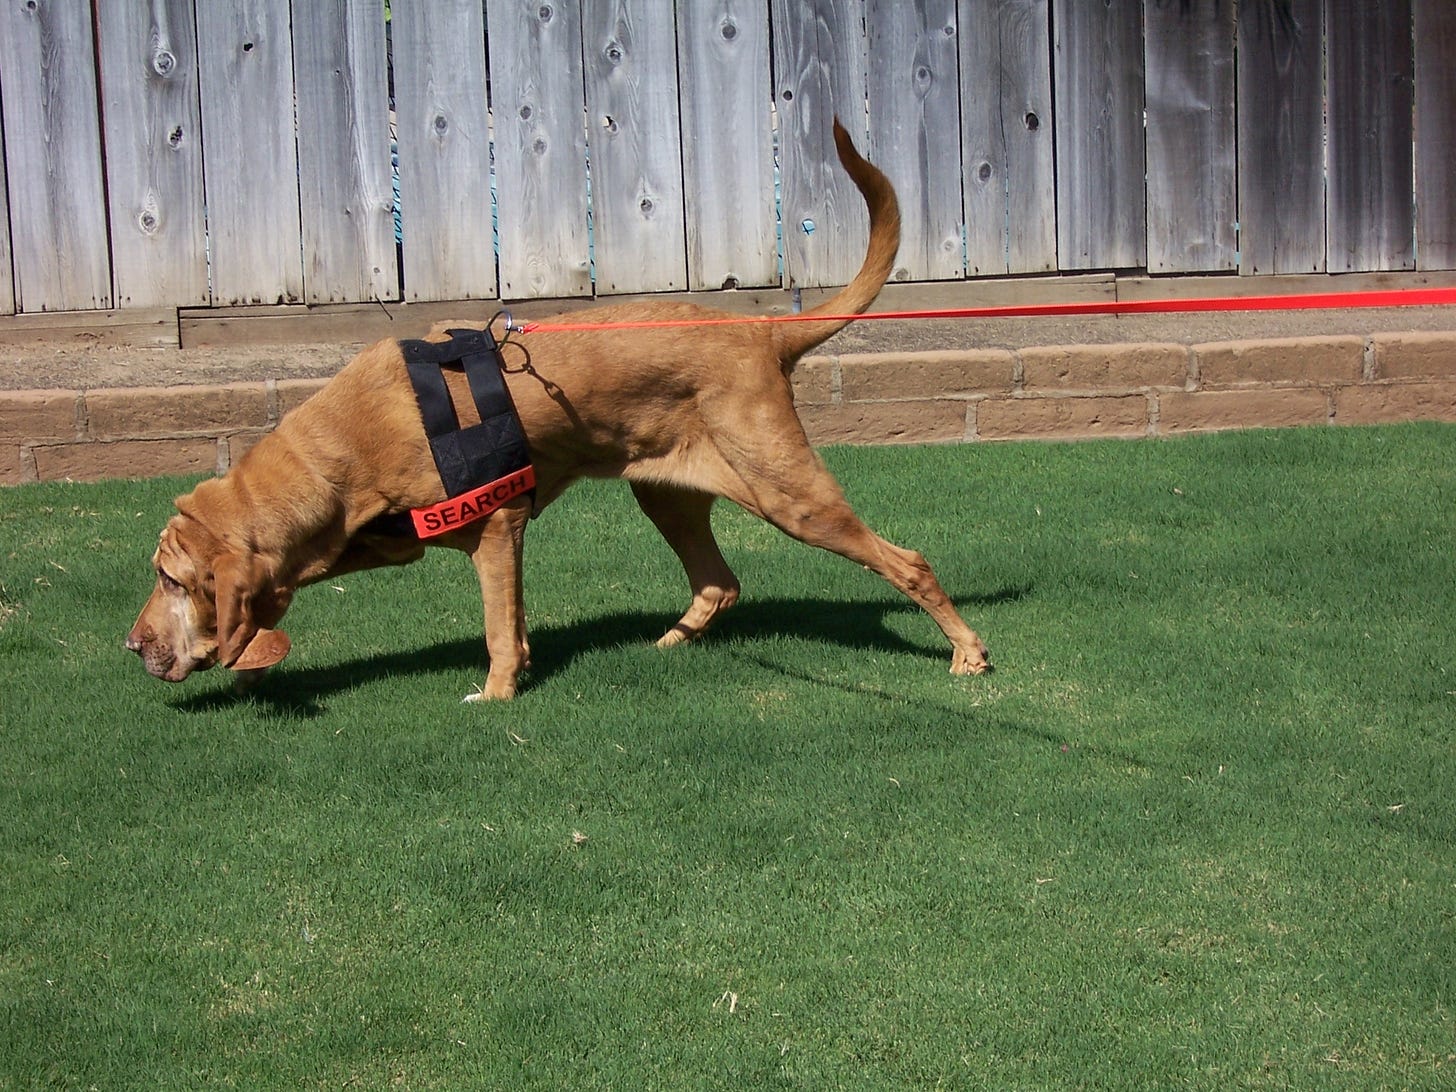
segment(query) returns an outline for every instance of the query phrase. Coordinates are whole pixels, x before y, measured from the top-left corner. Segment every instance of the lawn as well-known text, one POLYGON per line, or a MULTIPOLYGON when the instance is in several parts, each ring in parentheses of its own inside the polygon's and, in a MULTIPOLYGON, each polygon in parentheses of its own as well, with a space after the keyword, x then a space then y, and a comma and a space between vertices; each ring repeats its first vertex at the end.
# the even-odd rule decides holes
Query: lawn
POLYGON ((121 642, 149 587, 148 558, 181 481, 21 487, 0 493, 0 1087, 173 1088, 1448 1088, 1456 1074, 1456 427, 1411 426, 1234 434, 1158 442, 829 450, 825 455, 865 520, 892 540, 921 548, 994 655, 994 675, 956 679, 937 629, 873 576, 721 506, 716 525, 745 597, 704 642, 663 654, 650 645, 687 602, 681 570, 618 482, 580 487, 529 531, 526 582, 536 666, 513 704, 460 705, 484 672, 478 594, 469 562, 451 553, 305 590, 287 618, 295 652, 255 693, 237 698, 219 670, 172 687, 147 677, 121 642))

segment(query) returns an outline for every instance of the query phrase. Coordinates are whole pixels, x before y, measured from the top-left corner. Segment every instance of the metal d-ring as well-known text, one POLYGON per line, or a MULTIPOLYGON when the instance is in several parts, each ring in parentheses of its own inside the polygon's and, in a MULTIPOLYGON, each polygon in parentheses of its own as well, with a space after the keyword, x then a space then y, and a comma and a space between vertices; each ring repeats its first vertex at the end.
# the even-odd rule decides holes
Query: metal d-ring
POLYGON ((515 322, 510 309, 501 309, 492 318, 489 325, 493 327, 498 319, 504 318, 504 329, 506 337, 502 340, 508 340, 511 333, 526 333, 526 327, 515 322))

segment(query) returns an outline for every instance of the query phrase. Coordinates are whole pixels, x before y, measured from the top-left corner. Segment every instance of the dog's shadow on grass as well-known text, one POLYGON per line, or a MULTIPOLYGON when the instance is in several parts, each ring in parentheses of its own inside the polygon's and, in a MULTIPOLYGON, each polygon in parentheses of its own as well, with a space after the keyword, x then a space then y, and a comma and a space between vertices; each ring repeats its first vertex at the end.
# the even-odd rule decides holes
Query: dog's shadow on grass
MULTIPOLYGON (((383 677, 416 676, 474 671, 483 682, 488 665, 483 636, 476 634, 416 648, 348 660, 326 666, 299 669, 279 668, 254 688, 241 693, 227 686, 178 700, 174 705, 182 711, 201 712, 228 707, 240 701, 257 701, 291 717, 316 717, 326 712, 325 699, 383 677)), ((863 652, 913 654, 940 661, 949 652, 929 621, 925 641, 905 639, 886 624, 891 616, 920 612, 915 605, 896 599, 848 602, 809 598, 744 600, 709 634, 748 639, 790 635, 863 652)), ((567 667, 579 656, 595 649, 638 643, 651 645, 675 620, 675 616, 648 612, 618 612, 559 626, 545 625, 531 629, 532 666, 527 687, 536 688, 567 667)), ((1021 600, 1031 594, 1030 587, 1018 586, 956 600, 958 607, 968 610, 1021 600)))

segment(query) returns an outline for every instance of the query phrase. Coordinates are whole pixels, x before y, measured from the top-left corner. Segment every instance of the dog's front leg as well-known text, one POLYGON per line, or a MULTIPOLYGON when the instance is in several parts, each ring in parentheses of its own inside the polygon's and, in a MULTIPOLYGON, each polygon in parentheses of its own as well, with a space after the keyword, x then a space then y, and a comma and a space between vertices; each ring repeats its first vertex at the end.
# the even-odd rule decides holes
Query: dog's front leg
POLYGON ((485 624, 485 639, 490 661, 486 684, 477 692, 466 696, 465 702, 514 697, 520 672, 529 666, 529 647, 527 642, 522 579, 522 552, 525 529, 530 515, 531 499, 523 496, 484 519, 478 540, 469 551, 481 585, 485 624))

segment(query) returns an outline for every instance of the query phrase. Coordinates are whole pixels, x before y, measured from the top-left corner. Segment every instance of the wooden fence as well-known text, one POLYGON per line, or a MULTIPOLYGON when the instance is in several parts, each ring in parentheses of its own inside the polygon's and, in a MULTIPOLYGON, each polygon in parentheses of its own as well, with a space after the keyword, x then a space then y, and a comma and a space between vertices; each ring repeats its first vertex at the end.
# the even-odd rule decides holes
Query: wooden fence
POLYGON ((860 262, 865 228, 859 200, 833 160, 829 121, 838 112, 895 181, 906 213, 897 279, 911 281, 1084 270, 1269 273, 1456 268, 1456 4, 1448 0, 533 0, 396 0, 387 19, 383 0, 6 0, 0 7, 0 208, 0 311, 565 296, 844 282, 860 262))

